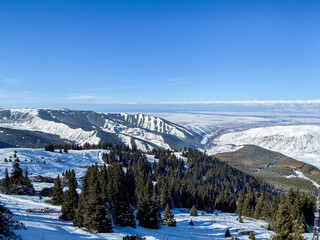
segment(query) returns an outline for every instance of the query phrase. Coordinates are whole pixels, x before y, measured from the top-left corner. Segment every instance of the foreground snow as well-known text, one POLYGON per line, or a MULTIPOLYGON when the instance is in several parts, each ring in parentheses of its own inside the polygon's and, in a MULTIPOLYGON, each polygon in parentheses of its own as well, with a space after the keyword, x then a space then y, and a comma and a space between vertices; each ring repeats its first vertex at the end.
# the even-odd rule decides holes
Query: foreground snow
POLYGON ((224 234, 228 227, 232 235, 244 239, 248 239, 246 235, 240 235, 236 233, 236 229, 243 229, 252 230, 257 232, 256 239, 268 239, 273 233, 261 227, 268 224, 262 221, 244 219, 244 223, 240 224, 236 219, 238 215, 219 212, 218 216, 211 214, 200 215, 192 218, 194 226, 188 225, 191 218, 185 209, 173 209, 177 222, 177 227, 172 227, 162 226, 159 230, 148 229, 140 227, 133 229, 129 227, 115 227, 114 232, 97 234, 91 233, 79 228, 73 227, 72 223, 64 221, 58 219, 60 213, 42 214, 29 213, 25 211, 30 208, 42 208, 47 207, 60 210, 60 206, 53 206, 44 202, 46 198, 40 199, 36 196, 24 196, 6 195, 0 194, 0 201, 6 205, 27 227, 27 230, 20 230, 16 232, 21 235, 23 239, 77 239, 81 238, 88 239, 119 239, 128 234, 138 234, 149 239, 225 239, 224 234))
MULTIPOLYGON (((129 227, 115 227, 113 233, 107 233, 95 234, 73 226, 71 222, 59 220, 60 213, 41 214, 29 213, 26 209, 35 208, 43 208, 48 207, 60 212, 60 206, 55 206, 45 203, 48 198, 44 197, 40 201, 39 196, 21 196, 0 194, 0 202, 10 209, 27 227, 27 230, 20 230, 16 232, 21 235, 23 239, 29 240, 46 239, 111 239, 115 240, 120 239, 128 234, 137 234, 141 236, 145 236, 149 239, 225 239, 224 234, 228 228, 232 235, 242 239, 248 239, 248 235, 241 235, 237 234, 236 229, 254 230, 257 234, 255 239, 269 239, 273 233, 261 227, 267 225, 266 222, 250 219, 244 219, 244 223, 240 224, 237 220, 237 214, 221 213, 220 211, 218 216, 211 214, 200 215, 192 218, 194 226, 189 225, 190 217, 186 209, 174 209, 173 212, 177 221, 177 227, 172 227, 162 226, 159 230, 148 229, 140 227, 133 229, 129 227)), ((48 152, 38 149, 31 149, 19 148, 15 149, 0 149, 0 177, 2 178, 6 167, 10 170, 13 162, 3 162, 5 158, 14 160, 13 156, 16 149, 19 160, 22 168, 28 167, 31 179, 35 176, 40 175, 54 177, 68 169, 75 169, 78 178, 82 176, 86 170, 86 166, 94 164, 103 164, 101 157, 104 152, 109 152, 106 150, 93 150, 71 151, 68 153, 54 153, 48 152)), ((45 187, 52 187, 53 183, 44 183, 34 182, 35 189, 39 191, 45 187)), ((158 160, 151 155, 147 155, 147 159, 152 163, 158 160)), ((307 239, 312 239, 312 234, 306 234, 307 239)))

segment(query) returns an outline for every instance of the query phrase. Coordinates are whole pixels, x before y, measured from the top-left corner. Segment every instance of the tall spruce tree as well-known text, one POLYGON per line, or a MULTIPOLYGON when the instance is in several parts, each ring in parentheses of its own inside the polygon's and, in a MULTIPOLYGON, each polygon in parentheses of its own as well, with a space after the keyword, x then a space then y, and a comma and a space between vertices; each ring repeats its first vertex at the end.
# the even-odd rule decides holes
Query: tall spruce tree
POLYGON ((175 227, 176 225, 176 221, 174 217, 174 214, 170 211, 169 204, 167 204, 165 210, 162 220, 163 225, 170 226, 171 226, 175 227))
POLYGON ((75 216, 75 212, 78 205, 78 194, 76 189, 77 185, 77 180, 76 182, 75 173, 73 169, 68 180, 68 189, 65 194, 64 201, 61 208, 62 216, 61 214, 60 219, 69 221, 73 220, 75 216))
POLYGON ((285 201, 287 202, 282 203, 278 211, 276 216, 275 229, 276 235, 272 237, 272 240, 292 240, 293 238, 292 234, 293 228, 293 221, 290 207, 289 202, 285 201))
POLYGON ((54 185, 52 195, 52 201, 51 201, 53 205, 61 205, 63 203, 64 197, 62 188, 61 183, 60 176, 58 175, 54 182, 54 185))
POLYGON ((100 173, 97 165, 96 165, 88 168, 88 169, 83 179, 83 184, 81 192, 78 203, 78 207, 75 213, 75 217, 73 221, 74 225, 80 227, 84 227, 88 230, 92 232, 112 232, 113 230, 112 220, 102 196, 102 190, 100 186, 100 173))
POLYGON ((76 209, 75 214, 73 221, 73 224, 78 227, 84 227, 84 216, 86 209, 88 199, 89 195, 89 186, 90 188, 89 176, 91 171, 90 171, 92 167, 89 167, 84 177, 83 178, 81 192, 80 197, 79 195, 78 205, 76 209))
POLYGON ((84 217, 84 227, 88 230, 95 233, 105 233, 112 232, 113 228, 112 221, 109 214, 108 214, 102 198, 101 195, 101 189, 99 183, 99 181, 95 181, 90 189, 89 193, 90 193, 84 217))
POLYGON ((138 203, 138 212, 139 226, 147 228, 156 229, 160 228, 160 214, 159 201, 156 195, 155 195, 151 179, 148 179, 145 185, 141 195, 139 196, 138 203))
POLYGON ((10 180, 8 172, 8 170, 6 167, 5 172, 5 177, 3 181, 3 186, 4 188, 8 188, 8 187, 10 184, 10 180))

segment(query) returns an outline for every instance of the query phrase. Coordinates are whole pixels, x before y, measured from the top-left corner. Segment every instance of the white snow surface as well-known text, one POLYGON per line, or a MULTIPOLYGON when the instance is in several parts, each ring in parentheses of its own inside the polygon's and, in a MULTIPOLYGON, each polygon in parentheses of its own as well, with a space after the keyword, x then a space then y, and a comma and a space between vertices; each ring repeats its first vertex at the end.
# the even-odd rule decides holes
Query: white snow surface
POLYGON ((29 170, 30 177, 38 175, 53 177, 55 178, 58 174, 60 174, 64 171, 70 169, 74 169, 76 173, 77 177, 83 176, 86 170, 86 167, 96 163, 100 165, 104 163, 102 159, 102 155, 105 151, 107 154, 110 150, 70 150, 69 153, 61 153, 57 150, 54 152, 49 152, 42 149, 18 148, 4 148, 0 150, 0 176, 3 176, 6 167, 9 171, 10 174, 12 167, 12 162, 4 162, 5 157, 9 161, 11 158, 14 162, 14 151, 17 151, 17 156, 20 161, 20 166, 23 170, 26 168, 29 170))
MULTIPOLYGON (((166 123, 160 118, 155 116, 142 114, 133 114, 121 113, 121 114, 127 122, 132 124, 136 119, 137 121, 137 126, 141 128, 149 129, 149 130, 161 133, 164 133, 176 136, 182 139, 186 138, 184 133, 182 132, 180 127, 178 126, 173 126, 166 123)), ((188 133, 192 135, 189 131, 188 133)))
MULTIPOLYGON (((237 234, 236 229, 254 230, 257 234, 255 239, 269 239, 273 232, 267 230, 261 227, 268 224, 262 221, 251 219, 245 219, 242 225, 236 220, 238 216, 234 214, 219 212, 218 216, 211 214, 200 215, 192 218, 194 226, 189 225, 190 217, 187 209, 173 209, 177 223, 177 227, 172 227, 162 226, 157 230, 148 229, 137 226, 137 228, 123 227, 116 226, 113 233, 103 233, 97 234, 89 232, 84 229, 74 227, 71 222, 59 220, 60 213, 41 214, 29 213, 25 210, 32 208, 43 208, 48 207, 60 211, 60 206, 54 206, 44 202, 49 198, 43 197, 41 201, 38 196, 26 196, 8 195, 0 194, 0 202, 10 209, 16 216, 21 221, 26 225, 27 230, 20 230, 15 232, 21 235, 24 240, 45 239, 51 240, 62 239, 105 239, 120 240, 128 234, 138 234, 145 237, 149 240, 162 240, 171 239, 175 240, 190 239, 225 239, 224 234, 228 228, 232 235, 244 240, 248 239, 248 235, 241 235, 237 234)), ((17 150, 17 156, 20 160, 20 166, 23 168, 27 167, 31 177, 39 175, 55 177, 59 174, 68 169, 75 169, 78 178, 82 176, 86 169, 85 167, 96 163, 103 164, 101 157, 104 152, 109 152, 106 150, 83 150, 79 151, 71 150, 69 153, 47 152, 40 149, 15 148, 8 148, 4 149, 0 149, 0 175, 3 175, 5 168, 11 170, 12 162, 3 162, 5 158, 13 160, 14 151, 17 150), (34 163, 37 159, 40 163, 34 163), (27 158, 27 162, 23 161, 27 158), (29 161, 33 158, 33 162, 29 161), (46 160, 46 164, 42 163, 46 160)), ((33 183, 37 191, 44 187, 52 187, 52 183, 37 183, 33 183)), ((147 159, 152 163, 159 161, 152 155, 147 155, 147 159)), ((311 239, 313 234, 306 234, 307 239, 311 239)), ((180 153, 175 153, 179 157, 180 153)))
POLYGON ((218 216, 211 214, 200 215, 200 211, 198 217, 192 217, 195 226, 189 226, 190 216, 186 209, 173 209, 177 223, 177 227, 172 227, 162 226, 157 230, 143 228, 139 226, 135 229, 128 227, 120 227, 116 226, 113 233, 101 233, 97 234, 89 232, 84 229, 74 227, 70 221, 65 221, 59 220, 60 213, 41 214, 29 213, 25 210, 32 208, 41 208, 48 207, 60 211, 60 206, 55 206, 45 203, 46 197, 40 200, 38 196, 26 196, 8 195, 0 194, 0 201, 14 213, 18 219, 26 225, 27 230, 20 230, 15 232, 21 235, 24 240, 45 239, 49 240, 64 239, 107 239, 120 240, 128 234, 138 234, 145 237, 149 240, 181 239, 225 239, 224 234, 228 228, 232 235, 242 239, 248 239, 248 235, 239 235, 235 230, 240 229, 254 230, 257 234, 255 239, 267 239, 274 233, 261 227, 262 225, 266 226, 268 224, 259 220, 244 219, 244 223, 240 224, 237 220, 237 214, 222 213, 220 211, 218 216))

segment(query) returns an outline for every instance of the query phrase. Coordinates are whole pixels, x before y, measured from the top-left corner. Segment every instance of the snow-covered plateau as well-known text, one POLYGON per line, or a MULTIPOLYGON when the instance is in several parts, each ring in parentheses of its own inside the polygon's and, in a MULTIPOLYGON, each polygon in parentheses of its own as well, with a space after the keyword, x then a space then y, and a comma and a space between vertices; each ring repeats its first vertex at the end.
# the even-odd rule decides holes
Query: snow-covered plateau
POLYGON ((208 152, 211 154, 228 150, 235 150, 246 144, 255 145, 274 151, 278 152, 298 160, 315 166, 320 168, 320 126, 314 125, 296 125, 292 126, 278 126, 254 128, 248 130, 235 132, 230 132, 222 135, 213 140, 213 146, 208 152))

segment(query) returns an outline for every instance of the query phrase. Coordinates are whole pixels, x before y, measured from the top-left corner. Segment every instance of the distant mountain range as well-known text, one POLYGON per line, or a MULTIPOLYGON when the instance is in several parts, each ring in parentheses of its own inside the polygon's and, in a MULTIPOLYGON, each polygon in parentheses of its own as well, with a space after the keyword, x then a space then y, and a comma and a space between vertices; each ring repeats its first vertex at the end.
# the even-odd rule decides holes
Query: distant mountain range
POLYGON ((320 128, 318 115, 296 116, 287 115, 274 117, 267 115, 222 114, 178 113, 171 113, 153 116, 146 114, 108 113, 99 113, 91 111, 80 111, 64 109, 0 109, 0 147, 42 147, 48 143, 61 144, 67 143, 82 144, 87 143, 96 144, 104 142, 117 143, 122 143, 130 146, 135 145, 141 150, 146 151, 156 148, 180 149, 186 147, 198 148, 207 151, 209 155, 226 152, 235 151, 246 145, 255 145, 273 151, 281 153, 292 158, 315 166, 320 167, 320 128))
POLYGON ((90 111, 76 111, 65 109, 54 110, 50 109, 9 109, 7 110, 0 110, 0 140, 3 146, 32 147, 38 146, 42 147, 47 144, 52 143, 58 144, 68 143, 83 144, 85 143, 96 144, 104 142, 117 143, 123 143, 130 146, 134 145, 143 150, 150 150, 153 148, 164 148, 179 149, 185 146, 198 147, 202 147, 201 142, 204 136, 199 133, 158 117, 142 114, 110 113, 107 114, 90 111))

